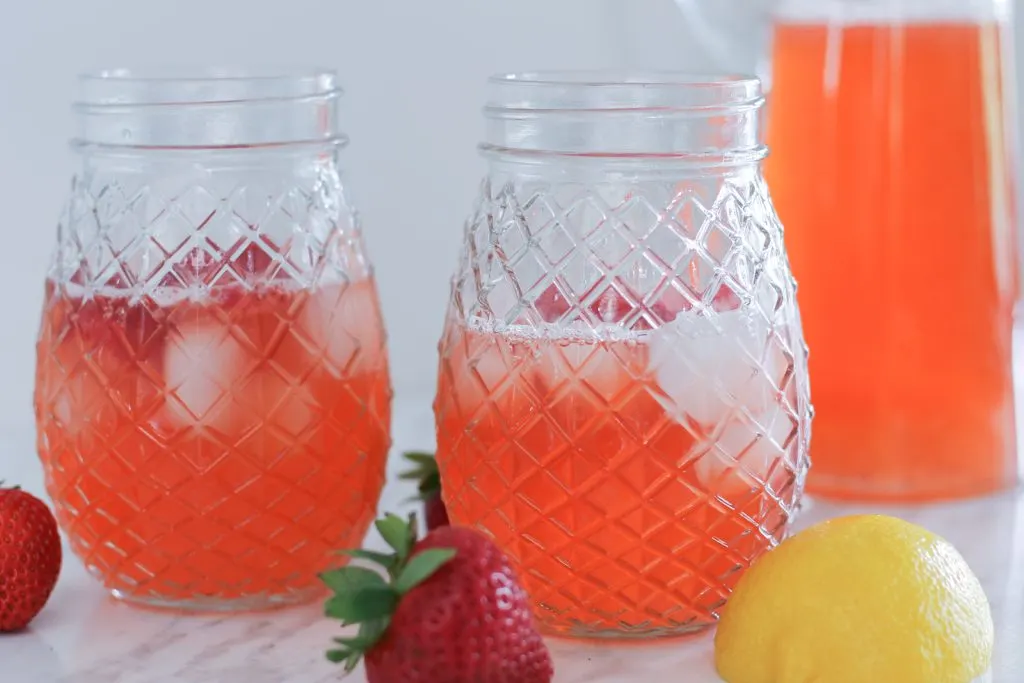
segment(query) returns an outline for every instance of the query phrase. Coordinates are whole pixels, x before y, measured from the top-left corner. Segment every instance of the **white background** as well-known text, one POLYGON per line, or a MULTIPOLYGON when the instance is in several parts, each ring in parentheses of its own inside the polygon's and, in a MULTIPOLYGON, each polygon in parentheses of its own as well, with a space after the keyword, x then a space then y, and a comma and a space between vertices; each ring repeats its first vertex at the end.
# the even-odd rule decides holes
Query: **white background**
MULTIPOLYGON (((391 342, 395 387, 401 396, 428 396, 434 385, 436 345, 462 227, 483 170, 476 153, 484 81, 492 72, 544 68, 648 67, 706 70, 712 67, 671 0, 477 0, 51 0, 0 0, 5 11, 0 26, 0 301, 0 427, 26 428, 30 423, 34 348, 44 275, 55 234, 55 224, 76 161, 66 145, 73 123, 68 105, 74 94, 74 76, 84 69, 115 66, 315 64, 338 69, 346 91, 342 121, 353 142, 343 155, 349 186, 362 214, 371 257, 375 263, 391 342)), ((0 450, 0 475, 8 458, 31 458, 34 454, 0 450)))

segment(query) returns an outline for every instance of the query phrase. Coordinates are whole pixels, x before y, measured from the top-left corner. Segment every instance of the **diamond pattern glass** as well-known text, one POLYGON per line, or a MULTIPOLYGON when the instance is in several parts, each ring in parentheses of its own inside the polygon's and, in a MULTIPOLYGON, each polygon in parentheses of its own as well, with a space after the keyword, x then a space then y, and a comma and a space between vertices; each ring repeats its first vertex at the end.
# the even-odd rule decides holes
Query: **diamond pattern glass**
POLYGON ((453 520, 486 532, 510 553, 534 602, 538 620, 550 632, 579 636, 641 637, 682 633, 710 625, 744 569, 782 539, 797 509, 807 470, 811 418, 806 353, 780 226, 756 163, 673 173, 620 174, 599 171, 582 183, 549 159, 554 172, 544 175, 494 163, 467 228, 440 350, 439 388, 435 405, 444 496, 453 520))
POLYGON ((87 151, 63 219, 49 276, 38 346, 35 401, 39 450, 58 517, 74 551, 115 596, 149 605, 208 610, 254 609, 306 600, 321 593, 316 575, 337 561, 335 549, 358 545, 375 513, 388 448, 391 397, 385 341, 376 292, 358 224, 343 191, 333 150, 283 148, 165 151, 144 149, 87 151))

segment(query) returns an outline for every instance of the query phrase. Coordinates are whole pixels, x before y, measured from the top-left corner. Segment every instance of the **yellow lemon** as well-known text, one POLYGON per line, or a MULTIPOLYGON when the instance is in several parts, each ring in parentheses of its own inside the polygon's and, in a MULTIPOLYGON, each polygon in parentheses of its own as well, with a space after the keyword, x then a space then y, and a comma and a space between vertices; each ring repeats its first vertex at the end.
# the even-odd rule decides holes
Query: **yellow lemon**
POLYGON ((947 541, 913 524, 888 516, 864 515, 828 520, 791 537, 754 565, 740 581, 723 613, 715 639, 715 661, 719 674, 729 683, 967 683, 985 673, 990 665, 994 635, 990 609, 982 587, 962 557, 947 541))

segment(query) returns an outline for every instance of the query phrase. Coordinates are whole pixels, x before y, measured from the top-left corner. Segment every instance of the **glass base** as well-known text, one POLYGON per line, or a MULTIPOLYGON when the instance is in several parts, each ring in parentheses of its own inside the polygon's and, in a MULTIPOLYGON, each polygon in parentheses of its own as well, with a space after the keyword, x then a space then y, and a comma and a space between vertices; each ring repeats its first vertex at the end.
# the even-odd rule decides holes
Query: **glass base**
POLYGON ((268 611, 306 604, 324 597, 325 591, 320 587, 312 587, 307 589, 278 594, 260 594, 228 599, 211 596, 196 596, 189 598, 166 598, 155 595, 138 595, 126 593, 116 589, 110 591, 113 598, 130 605, 141 608, 201 614, 219 614, 268 611))

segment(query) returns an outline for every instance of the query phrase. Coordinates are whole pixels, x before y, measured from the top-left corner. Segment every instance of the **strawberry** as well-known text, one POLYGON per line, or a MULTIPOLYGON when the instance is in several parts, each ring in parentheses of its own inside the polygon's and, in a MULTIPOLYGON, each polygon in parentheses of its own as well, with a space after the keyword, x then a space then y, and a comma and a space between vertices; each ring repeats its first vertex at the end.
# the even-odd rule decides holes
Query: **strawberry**
POLYGON ((441 482, 436 460, 432 454, 421 452, 407 452, 402 455, 412 464, 413 468, 401 474, 400 479, 417 481, 419 494, 416 498, 422 501, 424 508, 427 529, 432 530, 441 526, 449 526, 449 519, 441 494, 441 482))
POLYGON ((18 631, 26 627, 44 607, 55 586, 61 567, 62 553, 57 524, 51 512, 44 502, 19 488, 3 487, 0 481, 0 632, 18 631))
POLYGON ((445 526, 430 532, 423 540, 416 542, 416 522, 389 515, 377 522, 377 529, 394 551, 393 555, 356 549, 345 554, 375 562, 387 571, 388 579, 368 568, 349 566, 322 574, 322 579, 335 594, 325 605, 326 615, 348 624, 361 625, 356 636, 334 640, 341 647, 328 651, 327 658, 351 671, 364 656, 368 683, 550 683, 554 672, 549 652, 534 625, 526 594, 519 585, 507 557, 488 538, 468 528, 445 526))

